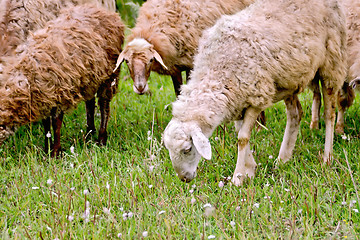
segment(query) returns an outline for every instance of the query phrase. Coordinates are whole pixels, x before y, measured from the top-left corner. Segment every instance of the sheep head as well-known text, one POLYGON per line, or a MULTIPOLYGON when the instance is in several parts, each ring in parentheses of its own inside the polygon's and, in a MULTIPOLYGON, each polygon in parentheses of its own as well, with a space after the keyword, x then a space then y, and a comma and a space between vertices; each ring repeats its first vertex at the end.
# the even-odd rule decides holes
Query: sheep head
POLYGON ((170 159, 171 157, 172 164, 178 176, 181 180, 185 182, 189 182, 195 178, 196 174, 196 170, 201 156, 209 160, 211 157, 211 147, 210 143, 208 139, 203 133, 200 128, 196 123, 192 122, 182 122, 178 120, 173 118, 169 123, 165 130, 163 135, 163 139, 165 146, 169 151, 170 159))
POLYGON ((154 49, 153 45, 144 39, 140 38, 136 38, 128 44, 119 56, 117 62, 114 72, 124 60, 127 64, 130 72, 131 77, 134 81, 133 90, 138 94, 145 94, 148 90, 148 85, 147 81, 151 71, 157 65, 161 65, 165 69, 167 69, 159 53, 154 49))

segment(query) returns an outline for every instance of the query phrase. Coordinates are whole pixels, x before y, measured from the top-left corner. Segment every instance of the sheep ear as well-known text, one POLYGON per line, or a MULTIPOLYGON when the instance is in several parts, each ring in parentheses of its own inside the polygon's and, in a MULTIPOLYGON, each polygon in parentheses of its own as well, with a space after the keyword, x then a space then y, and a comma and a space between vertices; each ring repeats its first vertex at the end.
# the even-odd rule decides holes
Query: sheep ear
POLYGON ((126 51, 122 51, 117 60, 116 66, 114 70, 112 71, 115 72, 124 60, 125 52, 126 51))
POLYGON ((154 58, 167 70, 168 69, 166 65, 164 63, 160 55, 157 51, 153 50, 154 58))
POLYGON ((192 133, 192 138, 194 145, 201 156, 208 160, 212 159, 211 158, 211 147, 210 143, 208 139, 202 132, 199 128, 196 128, 192 133))

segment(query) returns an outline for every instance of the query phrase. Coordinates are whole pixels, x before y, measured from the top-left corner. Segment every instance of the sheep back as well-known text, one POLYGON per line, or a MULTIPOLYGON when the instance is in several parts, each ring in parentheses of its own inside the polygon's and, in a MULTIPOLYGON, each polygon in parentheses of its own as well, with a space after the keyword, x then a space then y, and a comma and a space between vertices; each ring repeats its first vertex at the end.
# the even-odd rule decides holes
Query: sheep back
POLYGON ((2 105, 0 110, 17 114, 8 114, 9 119, 5 119, 7 114, 1 116, 3 124, 12 123, 16 125, 21 125, 31 121, 36 121, 51 115, 49 111, 55 107, 62 111, 67 111, 75 107, 80 101, 88 100, 94 96, 99 86, 112 76, 117 57, 121 51, 124 35, 123 36, 124 26, 118 14, 114 13, 89 5, 84 5, 65 10, 57 19, 49 22, 44 29, 38 30, 29 38, 24 51, 18 56, 14 56, 12 63, 4 69, 5 77, 5 82, 0 90, 0 100, 2 105))
POLYGON ((168 74, 170 74, 178 68, 187 68, 191 69, 193 66, 193 57, 198 46, 198 41, 203 30, 213 25, 218 18, 224 14, 232 14, 248 6, 254 0, 228 0, 224 1, 218 0, 211 0, 207 1, 201 0, 177 0, 173 1, 167 0, 151 0, 145 2, 140 9, 136 24, 128 38, 128 43, 136 38, 143 38, 153 45, 155 50, 160 54, 163 59, 165 64, 168 68, 168 74))
POLYGON ((338 91, 342 85, 346 74, 346 31, 344 15, 337 2, 333 0, 320 1, 316 0, 279 1, 263 0, 254 3, 244 10, 232 16, 224 16, 212 27, 205 31, 200 41, 198 53, 194 59, 194 68, 188 84, 182 86, 181 94, 173 105, 173 116, 183 121, 198 120, 214 126, 219 121, 219 117, 226 120, 237 120, 242 115, 242 110, 250 106, 260 109, 265 109, 274 103, 294 94, 301 92, 310 82, 318 71, 323 80, 324 86, 330 91, 338 91), (312 9, 318 9, 315 15, 312 9), (204 119, 204 111, 208 117, 204 119))

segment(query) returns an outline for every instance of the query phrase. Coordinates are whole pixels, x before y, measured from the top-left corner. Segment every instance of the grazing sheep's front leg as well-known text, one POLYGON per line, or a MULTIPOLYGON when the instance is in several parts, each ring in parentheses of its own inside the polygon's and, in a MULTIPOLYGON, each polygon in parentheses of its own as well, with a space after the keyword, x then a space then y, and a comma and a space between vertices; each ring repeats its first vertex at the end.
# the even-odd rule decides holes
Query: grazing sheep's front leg
POLYGON ((178 71, 174 74, 176 75, 171 75, 176 96, 178 96, 180 93, 180 88, 182 84, 183 80, 182 79, 181 71, 178 71))
POLYGON ((94 124, 95 106, 96 104, 95 97, 87 101, 86 102, 86 107, 87 125, 87 132, 86 136, 90 135, 94 135, 96 133, 95 122, 94 124))
POLYGON ((301 105, 297 95, 294 95, 284 100, 286 105, 287 121, 286 127, 283 139, 280 150, 278 159, 284 163, 288 161, 291 158, 292 154, 294 148, 298 133, 301 119, 303 113, 301 105))
POLYGON ((312 117, 310 125, 310 129, 319 129, 320 107, 321 109, 321 94, 318 79, 317 77, 316 79, 314 79, 310 86, 313 92, 312 112, 312 117))
POLYGON ((324 104, 324 114, 326 131, 325 138, 325 145, 323 158, 324 162, 330 164, 330 163, 332 159, 332 153, 333 143, 334 133, 335 115, 336 99, 338 92, 333 90, 334 89, 329 88, 327 89, 322 83, 323 87, 322 88, 324 104))
POLYGON ((61 110, 58 114, 54 115, 53 116, 52 123, 54 134, 54 142, 51 154, 51 157, 59 156, 61 148, 61 144, 60 140, 61 134, 61 128, 63 120, 63 116, 64 114, 61 110))
POLYGON ((236 122, 236 127, 239 128, 238 137, 238 154, 236 168, 232 180, 233 184, 237 186, 241 185, 246 177, 253 177, 255 174, 256 163, 254 159, 250 150, 249 141, 252 129, 261 110, 250 107, 245 112, 244 117, 242 122, 236 122))

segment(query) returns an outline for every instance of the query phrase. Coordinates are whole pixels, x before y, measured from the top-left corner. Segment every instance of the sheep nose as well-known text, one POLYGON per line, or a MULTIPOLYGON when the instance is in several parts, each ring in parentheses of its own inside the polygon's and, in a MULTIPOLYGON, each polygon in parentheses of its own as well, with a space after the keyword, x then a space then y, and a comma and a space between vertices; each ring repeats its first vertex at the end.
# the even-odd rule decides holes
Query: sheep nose
POLYGON ((196 174, 194 173, 187 172, 181 175, 181 176, 179 175, 181 181, 188 183, 192 181, 195 177, 196 174))

